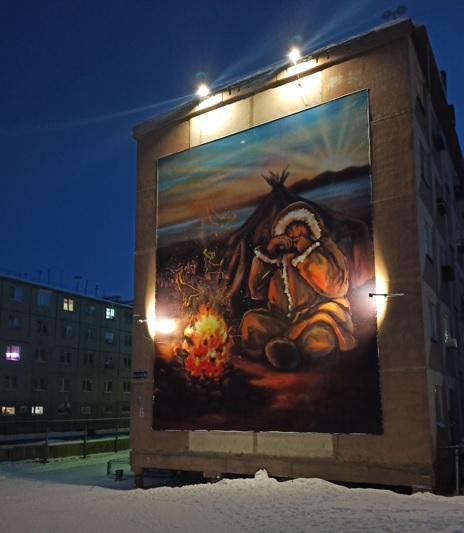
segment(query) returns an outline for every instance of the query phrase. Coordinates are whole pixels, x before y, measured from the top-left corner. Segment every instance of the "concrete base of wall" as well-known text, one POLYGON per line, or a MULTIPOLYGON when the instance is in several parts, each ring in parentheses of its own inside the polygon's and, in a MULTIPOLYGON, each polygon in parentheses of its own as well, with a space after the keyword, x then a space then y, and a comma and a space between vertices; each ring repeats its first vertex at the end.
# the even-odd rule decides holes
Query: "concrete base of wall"
POLYGON ((285 459, 274 457, 243 455, 239 457, 223 456, 219 454, 206 456, 199 454, 179 454, 173 455, 136 453, 131 451, 131 469, 139 478, 143 478, 143 474, 151 469, 159 469, 202 472, 205 478, 218 478, 228 474, 254 475, 259 469, 265 469, 271 477, 292 479, 299 478, 318 478, 333 482, 357 484, 368 486, 393 486, 409 488, 420 487, 424 490, 432 490, 433 486, 432 472, 428 465, 384 465, 343 463, 339 461, 327 460, 315 460, 285 459))

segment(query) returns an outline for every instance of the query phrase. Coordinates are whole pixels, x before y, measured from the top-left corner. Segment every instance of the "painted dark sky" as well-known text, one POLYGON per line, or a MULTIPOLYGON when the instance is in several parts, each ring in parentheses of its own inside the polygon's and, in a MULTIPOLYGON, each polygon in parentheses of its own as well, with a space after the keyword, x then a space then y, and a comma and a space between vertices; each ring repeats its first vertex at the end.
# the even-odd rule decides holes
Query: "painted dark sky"
MULTIPOLYGON (((203 71, 211 85, 224 84, 280 61, 287 54, 295 36, 300 36, 305 54, 386 22, 381 14, 395 11, 401 3, 384 0, 335 0, 329 4, 322 0, 266 0, 219 2, 208 0, 163 2, 156 0, 0 0, 0 201, 2 216, 0 231, 0 272, 59 285, 97 296, 119 295, 129 300, 133 293, 133 273, 136 145, 130 134, 133 126, 194 97, 196 74, 203 71)), ((462 24, 464 20, 464 0, 409 0, 405 15, 426 25, 440 69, 447 71, 449 102, 455 104, 457 125, 461 143, 464 135, 464 64, 462 60, 462 24)))

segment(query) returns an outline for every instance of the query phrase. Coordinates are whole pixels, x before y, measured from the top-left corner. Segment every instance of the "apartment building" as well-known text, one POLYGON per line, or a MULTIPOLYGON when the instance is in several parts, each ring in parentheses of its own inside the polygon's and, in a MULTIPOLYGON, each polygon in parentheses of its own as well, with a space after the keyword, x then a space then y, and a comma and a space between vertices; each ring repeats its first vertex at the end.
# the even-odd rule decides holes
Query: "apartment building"
POLYGON ((417 488, 445 492, 453 489, 459 474, 464 434, 463 408, 464 388, 464 167, 452 107, 446 97, 446 76, 437 65, 425 27, 406 19, 393 22, 243 79, 134 127, 133 135, 137 143, 137 194, 135 311, 148 318, 134 329, 134 367, 139 373, 132 390, 131 463, 141 487, 154 468, 200 471, 211 479, 230 474, 251 475, 263 468, 276 478, 316 477, 339 482, 417 488))
POLYGON ((105 427, 104 419, 125 419, 124 427, 128 427, 130 399, 132 343, 132 304, 119 301, 96 298, 6 276, 0 276, 0 385, 1 423, 4 435, 42 432, 46 420, 51 431, 65 431, 71 428, 70 420, 94 419, 93 428, 105 427))

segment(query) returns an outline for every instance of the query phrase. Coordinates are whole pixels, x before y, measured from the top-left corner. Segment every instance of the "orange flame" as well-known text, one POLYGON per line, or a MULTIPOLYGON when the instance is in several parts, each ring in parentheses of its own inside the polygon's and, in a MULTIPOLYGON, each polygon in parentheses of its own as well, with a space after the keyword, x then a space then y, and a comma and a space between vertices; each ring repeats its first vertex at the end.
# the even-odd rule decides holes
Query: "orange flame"
POLYGON ((201 377, 209 377, 217 381, 224 371, 229 360, 229 353, 231 344, 231 340, 228 334, 227 326, 223 318, 205 305, 201 305, 197 314, 193 316, 189 325, 184 330, 184 340, 181 346, 188 355, 185 360, 185 366, 187 370, 191 375, 201 377))

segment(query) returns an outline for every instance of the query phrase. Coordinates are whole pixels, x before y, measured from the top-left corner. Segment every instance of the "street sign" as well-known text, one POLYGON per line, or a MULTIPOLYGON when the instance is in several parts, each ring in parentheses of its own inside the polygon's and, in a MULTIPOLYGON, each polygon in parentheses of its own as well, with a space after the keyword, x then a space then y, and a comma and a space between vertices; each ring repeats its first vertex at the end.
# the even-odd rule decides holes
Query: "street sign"
POLYGON ((133 379, 147 379, 148 377, 148 370, 140 370, 138 371, 133 371, 132 376, 133 379))

